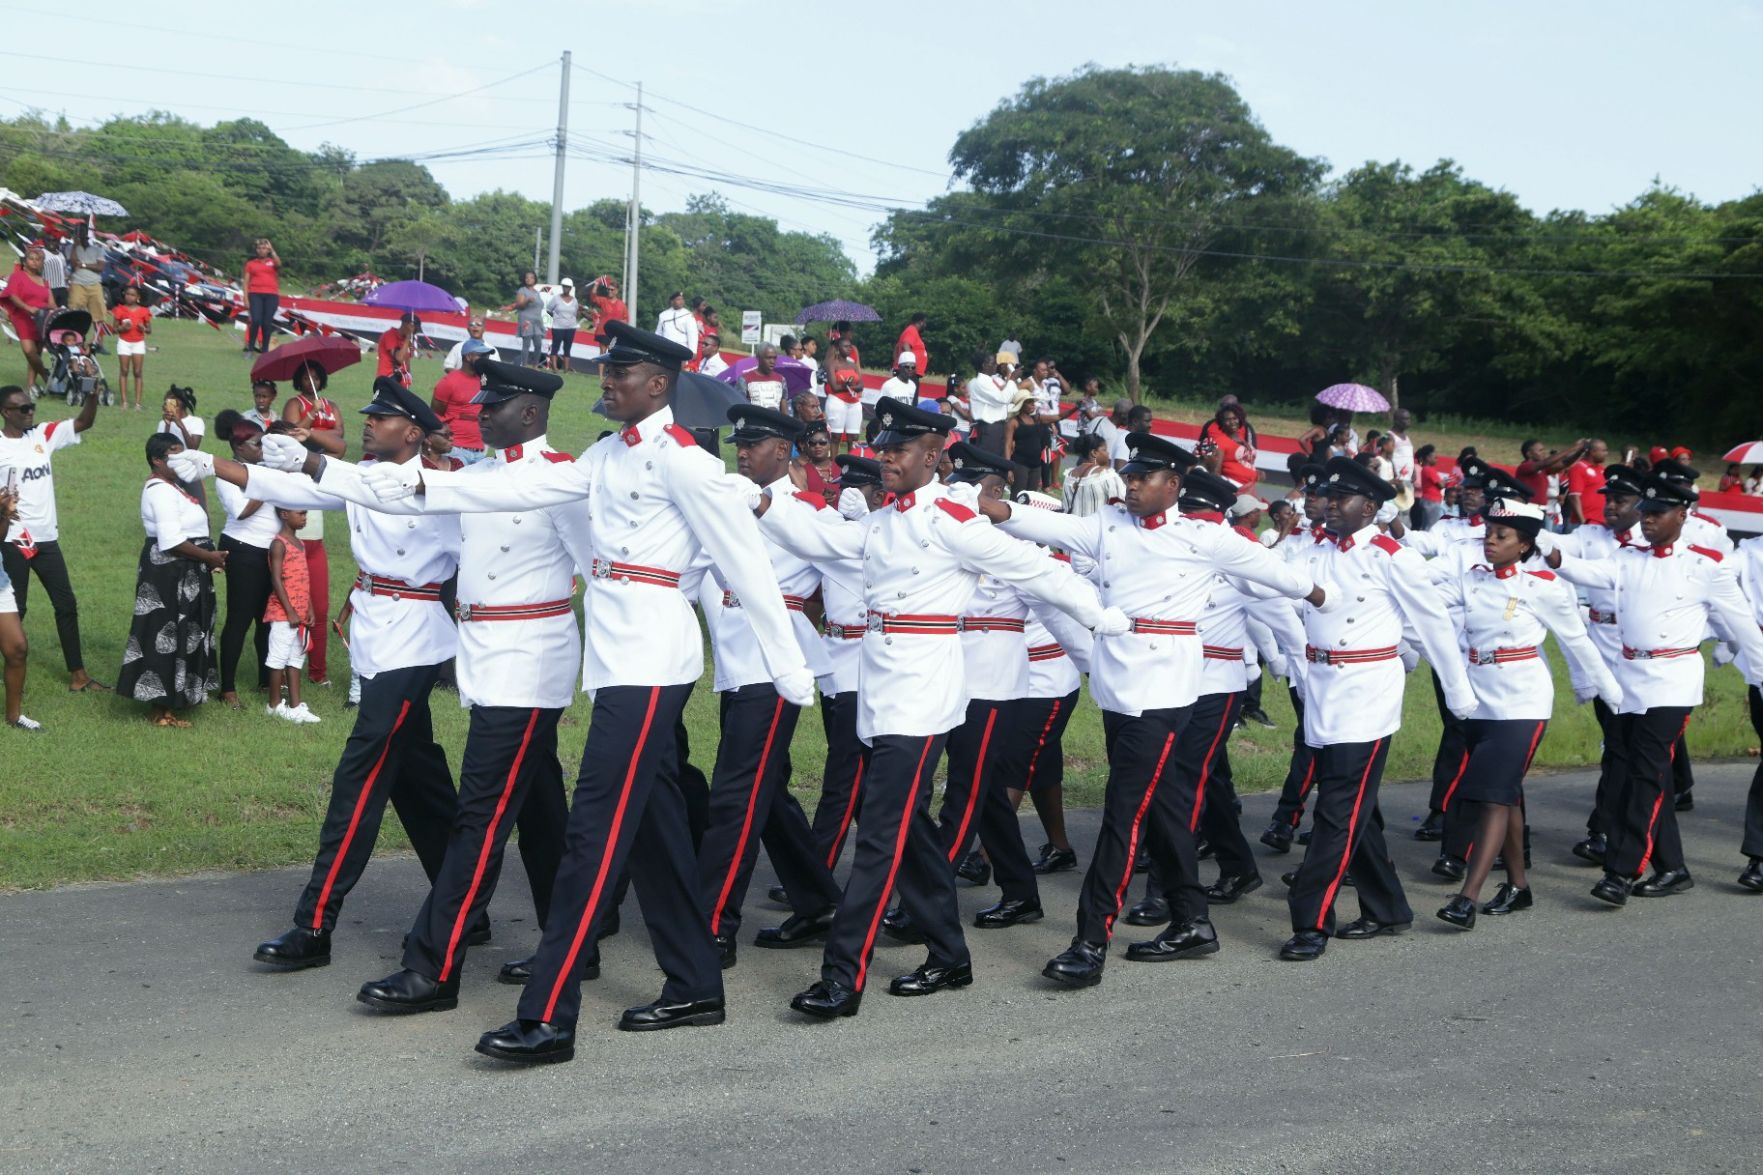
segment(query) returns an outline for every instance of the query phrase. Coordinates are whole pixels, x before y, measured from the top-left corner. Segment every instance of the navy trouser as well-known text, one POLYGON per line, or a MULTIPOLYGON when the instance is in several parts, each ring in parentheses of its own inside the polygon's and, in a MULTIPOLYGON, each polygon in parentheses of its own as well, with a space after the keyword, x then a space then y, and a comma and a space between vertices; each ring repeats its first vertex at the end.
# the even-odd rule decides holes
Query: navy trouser
POLYGON ((1313 835, 1288 896, 1293 931, 1319 930, 1332 934, 1335 923, 1334 903, 1347 872, 1351 872, 1363 916, 1385 924, 1409 923, 1414 918, 1387 850, 1377 795, 1391 740, 1387 737, 1369 742, 1334 744, 1317 749, 1313 835))
POLYGON ((965 721, 947 737, 948 773, 939 825, 951 869, 957 864, 975 834, 989 857, 1004 901, 1038 902, 1036 878, 1007 789, 1024 787, 1029 747, 1019 726, 1020 704, 1015 700, 969 700, 965 721))

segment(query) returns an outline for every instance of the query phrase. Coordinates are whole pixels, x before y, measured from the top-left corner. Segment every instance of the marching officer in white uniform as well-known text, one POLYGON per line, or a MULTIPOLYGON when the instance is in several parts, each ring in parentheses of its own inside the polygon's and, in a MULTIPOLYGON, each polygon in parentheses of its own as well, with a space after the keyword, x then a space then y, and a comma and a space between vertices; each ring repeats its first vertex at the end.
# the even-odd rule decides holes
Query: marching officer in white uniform
POLYGON ((1173 920, 1164 933, 1129 956, 1161 959, 1200 956, 1219 949, 1198 874, 1194 834, 1199 816, 1198 776, 1178 761, 1177 749, 1201 690, 1203 650, 1197 631, 1217 573, 1252 581, 1285 596, 1323 601, 1322 591, 1273 552, 1225 528, 1182 518, 1175 512, 1182 480, 1196 461, 1184 448, 1147 432, 1128 437, 1129 459, 1120 471, 1127 488, 1125 502, 1081 518, 986 501, 982 507, 1007 533, 1056 547, 1095 563, 1104 605, 1128 618, 1124 631, 1104 634, 1091 653, 1091 692, 1102 709, 1110 762, 1102 829, 1080 893, 1076 935, 1068 949, 1045 965, 1044 976, 1072 987, 1100 983, 1107 951, 1145 833, 1168 888, 1173 920))
POLYGON ((649 332, 615 322, 607 327, 613 345, 600 357, 604 413, 623 426, 570 464, 525 464, 486 476, 401 470, 366 477, 385 502, 425 495, 425 510, 437 513, 520 511, 589 499, 591 556, 585 617, 584 687, 593 692, 594 709, 579 773, 552 908, 513 1022, 482 1036, 478 1052, 518 1064, 571 1060, 580 1005, 579 970, 626 860, 666 981, 656 1002, 626 1010, 618 1026, 631 1032, 721 1023, 725 1017, 719 961, 702 910, 683 797, 671 776, 675 724, 703 668, 701 630, 679 583, 705 553, 742 601, 780 695, 792 705, 812 705, 814 687, 747 505, 754 486, 730 473, 672 418, 672 393, 692 353, 649 332))
MULTIPOLYGON (((354 558, 360 570, 350 600, 354 612, 351 663, 364 682, 355 722, 336 770, 311 877, 297 905, 294 928, 256 948, 255 960, 283 969, 327 966, 331 957, 331 934, 343 901, 367 865, 389 797, 432 883, 438 878, 455 818, 456 799, 445 753, 434 740, 429 700, 441 664, 457 654, 456 630, 441 601, 441 584, 455 573, 460 545, 459 521, 452 518, 397 518, 349 503, 318 488, 308 477, 188 450, 173 458, 180 478, 218 475, 269 506, 347 511, 354 558)), ((377 464, 419 474, 424 436, 442 427, 429 406, 392 379, 376 379, 373 399, 364 409, 363 450, 377 464)), ((483 923, 465 928, 467 939, 487 942, 488 928, 483 923)))
POLYGON ((1641 531, 1647 547, 1625 546, 1605 560, 1564 557, 1545 536, 1541 543, 1563 578, 1583 587, 1615 591, 1622 650, 1616 673, 1623 697, 1616 723, 1620 751, 1602 879, 1593 887, 1592 896, 1615 906, 1625 905, 1630 895, 1650 897, 1680 893, 1695 885, 1686 866, 1670 793, 1674 748, 1694 707, 1703 701, 1704 666, 1699 646, 1708 627, 1737 648, 1748 684, 1763 682, 1763 639, 1730 564, 1719 551, 1683 542, 1684 521, 1696 499, 1695 490, 1680 482, 1650 475, 1642 479, 1641 531))
MULTIPOLYGON (((458 515, 462 541, 455 615, 458 627, 457 686, 470 720, 460 771, 458 815, 439 876, 405 939, 402 970, 362 987, 357 999, 375 1009, 399 1014, 456 1007, 467 929, 483 919, 499 877, 506 840, 516 826, 539 926, 548 921, 552 888, 562 852, 567 805, 557 746, 557 726, 578 685, 582 644, 573 606, 575 568, 591 561, 585 500, 533 511, 458 515)), ((480 406, 480 428, 495 457, 466 467, 477 478, 523 463, 569 463, 573 458, 552 449, 546 436, 551 399, 563 385, 560 376, 515 365, 484 359, 476 366, 484 385, 473 401, 480 406)), ((265 436, 266 466, 307 472, 324 491, 383 512, 417 514, 410 502, 385 505, 364 483, 356 466, 310 453, 291 438, 265 436)), ((524 975, 524 959, 503 967, 514 980, 524 975)))
POLYGON ((1324 468, 1330 542, 1315 572, 1337 606, 1306 609, 1305 729, 1308 742, 1317 749, 1314 833, 1287 898, 1294 932, 1279 954, 1288 961, 1310 961, 1323 955, 1330 936, 1359 940, 1398 932, 1411 924, 1412 914, 1385 846, 1377 793, 1392 736, 1400 726, 1405 674, 1399 650, 1406 626, 1415 632, 1440 679, 1448 709, 1460 719, 1476 705, 1456 635, 1419 554, 1381 533, 1373 522, 1381 505, 1394 497, 1395 489, 1364 466, 1345 458, 1332 458, 1324 468), (1362 917, 1335 931, 1334 901, 1349 870, 1359 899, 1362 917))
POLYGON ((880 430, 873 444, 894 502, 845 531, 820 525, 798 500, 770 497, 759 504, 764 532, 808 560, 861 559, 869 626, 862 644, 858 734, 871 747, 852 873, 829 935, 820 980, 790 1002, 798 1012, 823 1019, 857 1014, 889 894, 898 884, 904 911, 930 947, 926 964, 890 983, 890 995, 919 996, 972 983, 970 956, 960 927, 953 874, 943 840, 929 814, 932 774, 951 730, 964 720, 969 691, 959 628, 981 574, 991 575, 1066 611, 1090 628, 1106 621, 1093 592, 1065 566, 1027 544, 1013 542, 934 480, 952 419, 884 397, 876 405, 880 430))
MULTIPOLYGON (((1304 739, 1305 701, 1302 688, 1303 666, 1294 666, 1287 686, 1295 717, 1290 763, 1272 818, 1258 840, 1278 854, 1287 854, 1296 838, 1307 800, 1313 788, 1315 773, 1315 752, 1304 739)), ((1273 549, 1301 572, 1309 575, 1313 564, 1321 559, 1329 540, 1324 520, 1327 500, 1322 489, 1326 472, 1321 464, 1301 465, 1296 474, 1304 491, 1303 508, 1306 524, 1273 549)), ((1293 615, 1301 617, 1302 603, 1297 603, 1293 615)))
MULTIPOLYGON (((778 694, 743 600, 712 567, 701 598, 714 646, 714 686, 719 696, 720 740, 711 783, 708 826, 698 853, 700 895, 724 969, 735 964, 742 905, 762 840, 794 912, 781 926, 761 932, 754 945, 771 948, 797 947, 825 937, 840 892, 799 805, 788 797, 791 745, 801 710, 778 694)), ((796 492, 789 475, 794 443, 805 427, 790 415, 758 406, 736 405, 728 410, 739 475, 778 496, 796 492)), ((775 572, 800 650, 809 669, 822 679, 831 669, 821 638, 805 614, 808 601, 824 584, 818 568, 766 538, 762 547, 775 572)))
POLYGON ((1575 696, 1582 701, 1598 695, 1619 708, 1622 691, 1588 636, 1571 588, 1531 558, 1546 520, 1542 508, 1528 503, 1495 499, 1487 503, 1484 560, 1440 584, 1447 611, 1462 617, 1469 679, 1478 703, 1465 722, 1469 753, 1450 823, 1465 836, 1466 875, 1460 890, 1438 913, 1440 920, 1472 930, 1478 914, 1505 915, 1531 908, 1523 817, 1523 782, 1555 708, 1555 694, 1550 669, 1540 646, 1550 632, 1567 659, 1575 696), (1497 854, 1503 854, 1507 879, 1489 904, 1478 907, 1480 892, 1497 854))
MULTIPOLYGON (((1639 532, 1642 475, 1626 465, 1608 465, 1605 470, 1604 515, 1598 522, 1589 521, 1566 534, 1552 536, 1548 542, 1556 549, 1576 558, 1592 560, 1610 559, 1622 547, 1645 544, 1639 532)), ((1620 745, 1615 712, 1599 695, 1591 700, 1601 733, 1603 746, 1594 802, 1587 820, 1587 836, 1572 846, 1573 854, 1589 862, 1601 865, 1607 848, 1607 820, 1620 745)), ((1614 670, 1621 660, 1622 639, 1618 626, 1617 599, 1615 589, 1580 588, 1586 603, 1586 619, 1589 636, 1607 667, 1614 670)))

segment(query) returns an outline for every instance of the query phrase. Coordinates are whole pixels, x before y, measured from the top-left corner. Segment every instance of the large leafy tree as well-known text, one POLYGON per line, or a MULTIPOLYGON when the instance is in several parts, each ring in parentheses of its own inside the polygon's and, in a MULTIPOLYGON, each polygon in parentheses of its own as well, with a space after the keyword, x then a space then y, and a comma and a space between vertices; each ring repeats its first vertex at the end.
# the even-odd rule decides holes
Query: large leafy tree
POLYGON ((1262 208, 1315 186, 1322 164, 1276 145, 1223 75, 1154 67, 1107 70, 1089 67, 1066 78, 1032 80, 1015 97, 958 137, 949 157, 957 175, 987 200, 969 226, 1012 241, 1007 251, 1017 273, 1056 272, 1092 291, 1095 325, 1110 336, 1125 357, 1127 393, 1139 397, 1145 349, 1172 317, 1193 330, 1201 303, 1185 301, 1200 267, 1218 259, 1208 256, 1234 224, 1253 220, 1262 208))

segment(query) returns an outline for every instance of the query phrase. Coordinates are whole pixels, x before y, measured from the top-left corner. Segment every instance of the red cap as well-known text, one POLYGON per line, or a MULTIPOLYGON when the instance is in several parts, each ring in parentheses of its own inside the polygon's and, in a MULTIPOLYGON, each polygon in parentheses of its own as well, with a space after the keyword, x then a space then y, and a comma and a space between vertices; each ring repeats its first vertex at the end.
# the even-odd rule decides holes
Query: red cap
POLYGON ((1662 446, 1654 446, 1649 451, 1648 455, 1650 463, 1656 463, 1669 458, 1670 454, 1667 449, 1662 446))

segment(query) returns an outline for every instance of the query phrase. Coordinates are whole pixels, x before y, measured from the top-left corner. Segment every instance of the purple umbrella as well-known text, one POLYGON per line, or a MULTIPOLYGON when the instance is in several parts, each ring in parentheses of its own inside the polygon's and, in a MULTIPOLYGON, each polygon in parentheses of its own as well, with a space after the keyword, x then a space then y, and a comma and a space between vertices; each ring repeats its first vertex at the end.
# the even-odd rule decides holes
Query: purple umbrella
POLYGON ((1384 412, 1389 410, 1390 406, 1386 398, 1376 390, 1365 385, 1353 383, 1342 383, 1329 386, 1316 395, 1316 399, 1326 405, 1351 412, 1384 412))
POLYGON ((459 302, 443 289, 422 281, 408 280, 381 285, 363 299, 364 304, 421 313, 460 313, 459 302))
MULTIPOLYGON (((787 393, 791 398, 809 390, 812 385, 812 369, 799 361, 788 358, 779 358, 774 367, 783 378, 787 393)), ((742 375, 757 368, 757 358, 750 356, 739 360, 714 377, 723 382, 739 387, 742 375)))
POLYGON ((812 322, 880 322, 882 317, 870 306, 852 301, 834 300, 818 303, 804 308, 798 315, 795 321, 803 325, 812 322))

